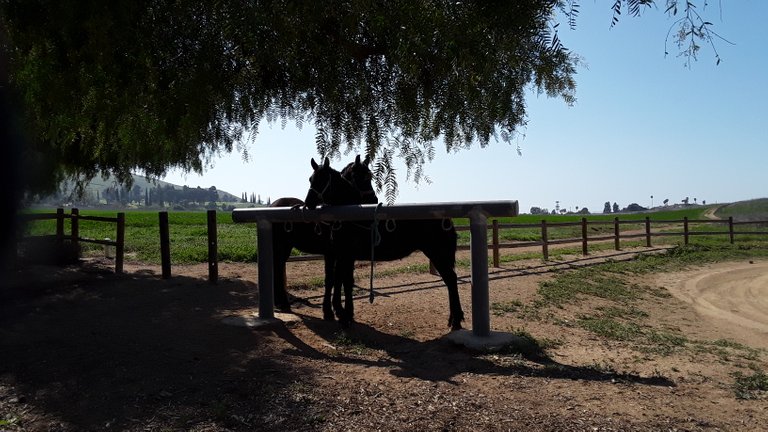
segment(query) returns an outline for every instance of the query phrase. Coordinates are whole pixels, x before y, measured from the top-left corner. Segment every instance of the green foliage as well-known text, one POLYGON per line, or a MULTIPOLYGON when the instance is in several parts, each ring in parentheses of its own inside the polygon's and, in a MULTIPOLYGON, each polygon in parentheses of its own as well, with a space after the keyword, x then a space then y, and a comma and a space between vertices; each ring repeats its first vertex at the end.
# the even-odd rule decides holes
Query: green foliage
MULTIPOLYGON (((99 174, 114 174, 123 184, 130 184, 133 170, 158 178, 172 168, 201 172, 213 156, 237 148, 247 155, 242 139, 263 122, 313 123, 317 131, 315 143, 321 157, 355 148, 373 160, 377 182, 390 201, 398 189, 392 160, 400 157, 406 164, 408 176, 419 182, 423 165, 434 157, 434 142, 441 139, 447 151, 486 145, 493 139, 510 142, 527 118, 525 96, 529 89, 573 103, 578 57, 561 44, 557 31, 558 12, 564 12, 570 27, 577 25, 578 1, 522 0, 511 2, 451 2, 435 0, 396 2, 322 2, 318 1, 186 2, 163 1, 107 2, 99 0, 1 0, 0 26, 9 60, 10 83, 22 110, 29 143, 25 147, 26 170, 32 172, 27 187, 34 191, 50 190, 65 176, 83 182, 99 174)), ((691 14, 692 1, 680 6, 686 17, 676 23, 684 40, 711 40, 710 24, 691 14)), ((614 5, 614 23, 623 7, 634 16, 652 0, 618 0, 614 5)), ((682 53, 695 58, 698 49, 694 42, 682 53)), ((668 1, 667 14, 676 15, 678 1, 668 1)))
POLYGON ((540 283, 539 293, 545 303, 559 305, 576 300, 579 295, 588 295, 618 301, 628 300, 636 297, 637 293, 635 288, 626 284, 621 277, 604 271, 599 266, 562 273, 552 280, 540 283))
POLYGON ((633 341, 642 336, 642 329, 637 324, 631 323, 622 323, 612 319, 606 318, 584 317, 579 320, 579 325, 585 329, 600 336, 610 339, 624 341, 633 341))
POLYGON ((710 244, 700 244, 674 247, 663 254, 642 255, 631 261, 624 263, 608 264, 627 272, 642 274, 642 273, 679 271, 697 265, 703 265, 707 263, 754 258, 763 258, 768 257, 768 243, 764 238, 757 242, 742 242, 732 245, 723 240, 714 239, 710 244))
POLYGON ((738 399, 759 399, 761 394, 764 395, 768 393, 768 376, 762 371, 754 371, 754 374, 748 376, 741 373, 735 373, 734 391, 738 399))
POLYGON ((68 1, 56 2, 2 0, 2 25, 7 32, 12 84, 23 106, 31 141, 29 159, 56 168, 52 173, 93 175, 112 172, 122 181, 130 182, 130 171, 137 170, 159 177, 171 166, 200 172, 211 155, 232 150, 248 129, 256 129, 262 120, 314 124, 317 128, 316 144, 321 155, 331 155, 350 147, 362 148, 367 156, 375 157, 384 188, 393 184, 392 158, 401 157, 418 180, 422 163, 434 157, 433 140, 442 139, 449 150, 487 144, 494 137, 508 142, 525 120, 525 94, 529 87, 572 103, 576 57, 559 44, 551 25, 558 2, 535 0, 495 3, 422 0, 409 2, 219 2, 207 3, 154 1, 136 2, 68 1))

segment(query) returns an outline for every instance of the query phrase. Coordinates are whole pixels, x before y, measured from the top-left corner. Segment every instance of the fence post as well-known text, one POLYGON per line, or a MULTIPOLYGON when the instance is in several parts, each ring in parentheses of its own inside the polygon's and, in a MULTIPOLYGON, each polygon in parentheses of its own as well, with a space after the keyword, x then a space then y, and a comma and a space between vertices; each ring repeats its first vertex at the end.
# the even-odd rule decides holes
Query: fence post
POLYGON ((267 220, 259 220, 257 223, 257 254, 258 276, 259 306, 259 318, 266 320, 274 319, 274 283, 273 266, 274 260, 272 248, 273 234, 273 223, 267 220))
POLYGON ((620 233, 619 218, 615 216, 614 221, 614 230, 615 240, 614 238, 615 246, 615 250, 619 251, 620 249, 620 233))
POLYGON ((588 237, 587 228, 588 224, 587 220, 584 216, 582 219, 582 253, 584 256, 588 255, 588 237))
POLYGON ((160 211, 159 216, 160 243, 161 251, 161 256, 162 278, 167 279, 171 277, 170 247, 169 231, 168 212, 166 211, 160 211))
POLYGON ((729 231, 730 243, 733 244, 734 242, 734 229, 733 218, 731 215, 729 218, 729 231))
POLYGON ((208 210, 207 213, 208 237, 208 258, 209 280, 210 284, 216 284, 218 279, 218 262, 217 239, 217 231, 216 210, 208 210))
POLYGON ((469 215, 470 221, 471 282, 472 318, 472 332, 474 336, 485 337, 490 336, 490 309, 488 275, 488 267, 487 218, 484 213, 474 209, 469 215))
POLYGON ((684 245, 688 245, 689 243, 689 225, 688 216, 684 217, 684 245))
POLYGON ((492 232, 493 254, 493 265, 496 269, 500 267, 499 242, 499 235, 498 220, 493 218, 492 225, 492 232))
POLYGON ((124 246, 125 238, 124 234, 125 230, 125 213, 119 212, 117 215, 117 225, 116 244, 115 267, 115 273, 119 274, 123 273, 124 251, 124 246))
POLYGON ((651 230, 650 217, 646 216, 645 219, 646 242, 646 247, 650 247, 652 246, 651 241, 651 230))
POLYGON ((79 243, 79 210, 76 208, 71 208, 71 240, 74 248, 78 251, 79 243))
POLYGON ((542 247, 543 257, 545 261, 548 261, 548 248, 547 227, 546 220, 542 220, 541 224, 542 240, 542 247))
POLYGON ((57 208, 56 213, 56 242, 59 246, 63 243, 64 231, 64 208, 57 208))

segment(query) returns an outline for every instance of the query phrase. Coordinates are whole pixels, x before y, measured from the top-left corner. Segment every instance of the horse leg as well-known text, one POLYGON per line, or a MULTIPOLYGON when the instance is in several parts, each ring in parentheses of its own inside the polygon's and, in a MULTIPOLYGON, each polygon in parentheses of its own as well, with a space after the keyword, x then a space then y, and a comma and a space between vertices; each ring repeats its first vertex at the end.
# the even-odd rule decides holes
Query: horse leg
MULTIPOLYGON (((324 320, 329 321, 335 321, 332 300, 334 284, 335 260, 333 256, 329 255, 324 255, 324 262, 325 275, 324 284, 324 294, 322 307, 324 320)), ((339 308, 341 302, 339 298, 339 308)))
POLYGON ((349 259, 337 257, 336 264, 334 291, 334 308, 338 304, 336 311, 339 322, 342 328, 347 328, 353 321, 354 310, 352 293, 354 282, 354 261, 349 259), (341 297, 343 287, 345 298, 345 306, 341 307, 341 297))
POLYGON ((455 260, 447 256, 432 256, 431 259, 444 282, 447 288, 449 296, 449 306, 450 312, 448 320, 448 325, 453 331, 462 329, 462 321, 464 321, 464 313, 461 306, 458 288, 458 278, 454 268, 455 260))
POLYGON ((353 296, 354 282, 354 260, 344 261, 343 265, 346 271, 342 273, 342 281, 344 289, 345 299, 345 310, 347 318, 350 324, 354 322, 354 300, 353 296))
POLYGON ((334 266, 332 282, 333 282, 333 302, 332 300, 333 310, 342 326, 346 320, 345 316, 346 316, 341 297, 342 295, 342 279, 341 277, 342 271, 340 267, 340 261, 337 256, 332 265, 334 266))

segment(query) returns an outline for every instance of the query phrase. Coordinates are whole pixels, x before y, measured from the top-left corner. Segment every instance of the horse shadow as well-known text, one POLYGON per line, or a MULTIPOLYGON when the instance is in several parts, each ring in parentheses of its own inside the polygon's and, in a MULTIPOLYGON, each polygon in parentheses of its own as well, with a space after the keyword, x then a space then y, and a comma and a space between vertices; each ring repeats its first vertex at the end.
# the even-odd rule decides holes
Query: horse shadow
POLYGON ((341 331, 336 323, 329 322, 307 315, 297 314, 304 326, 323 339, 325 343, 335 353, 329 354, 306 343, 286 326, 278 326, 274 332, 293 347, 285 350, 284 354, 341 363, 386 368, 395 376, 458 385, 457 376, 467 372, 480 375, 533 377, 566 380, 577 380, 601 382, 619 382, 651 386, 676 387, 675 381, 660 375, 646 377, 634 373, 620 372, 598 366, 582 366, 565 364, 550 357, 544 348, 531 338, 521 337, 522 341, 495 353, 481 353, 459 346, 443 337, 421 341, 405 336, 388 333, 357 321, 349 330, 341 331), (388 354, 383 358, 374 359, 359 352, 378 351, 388 354))

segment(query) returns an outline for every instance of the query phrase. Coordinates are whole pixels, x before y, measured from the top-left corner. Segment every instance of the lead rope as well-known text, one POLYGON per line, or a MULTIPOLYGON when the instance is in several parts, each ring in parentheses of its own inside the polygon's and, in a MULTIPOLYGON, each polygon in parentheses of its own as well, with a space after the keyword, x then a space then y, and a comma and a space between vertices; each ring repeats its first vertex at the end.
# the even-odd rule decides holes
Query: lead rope
POLYGON ((375 262, 374 251, 376 246, 378 246, 381 240, 380 234, 378 230, 378 210, 382 207, 382 203, 379 203, 376 207, 374 211, 374 216, 371 228, 371 262, 370 279, 369 302, 372 304, 374 300, 374 291, 373 287, 374 269, 375 262))

